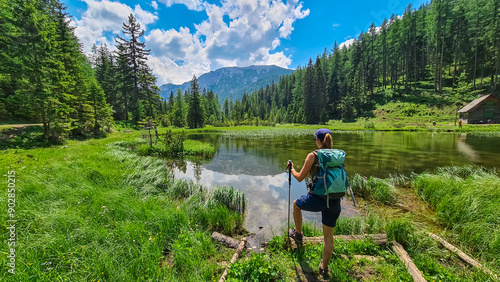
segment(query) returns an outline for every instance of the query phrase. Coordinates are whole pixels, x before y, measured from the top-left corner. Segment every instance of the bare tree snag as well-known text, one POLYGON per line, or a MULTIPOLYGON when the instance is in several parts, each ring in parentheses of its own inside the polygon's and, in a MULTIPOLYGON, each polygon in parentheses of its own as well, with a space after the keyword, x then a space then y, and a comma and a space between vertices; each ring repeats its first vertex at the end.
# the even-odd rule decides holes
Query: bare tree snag
POLYGON ((392 247, 393 251, 397 254, 400 259, 404 264, 406 268, 410 274, 412 276, 414 281, 419 282, 426 282, 426 280, 423 276, 422 274, 413 262, 411 258, 405 250, 404 247, 394 240, 392 243, 392 247))
POLYGON ((246 238, 243 238, 240 243, 228 266, 226 268, 224 272, 219 281, 220 282, 226 281, 225 280, 229 269, 231 264, 235 262, 237 262, 236 261, 240 255, 244 247, 246 242, 246 238))
POLYGON ((466 254, 440 237, 432 233, 429 233, 429 236, 434 239, 438 241, 445 247, 449 250, 456 254, 464 261, 475 267, 476 267, 482 270, 486 273, 489 274, 497 280, 498 280, 498 277, 491 271, 475 260, 470 257, 466 254))

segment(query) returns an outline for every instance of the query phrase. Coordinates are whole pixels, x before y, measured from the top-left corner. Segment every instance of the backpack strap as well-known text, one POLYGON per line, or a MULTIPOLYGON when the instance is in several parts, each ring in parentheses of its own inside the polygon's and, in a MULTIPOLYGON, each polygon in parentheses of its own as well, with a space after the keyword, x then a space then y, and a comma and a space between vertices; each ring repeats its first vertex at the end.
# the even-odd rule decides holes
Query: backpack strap
POLYGON ((317 174, 318 174, 321 167, 321 166, 319 163, 318 150, 314 150, 313 153, 315 157, 314 164, 313 162, 313 167, 312 167, 310 172, 311 176, 311 181, 312 179, 313 184, 315 184, 317 180, 317 174))

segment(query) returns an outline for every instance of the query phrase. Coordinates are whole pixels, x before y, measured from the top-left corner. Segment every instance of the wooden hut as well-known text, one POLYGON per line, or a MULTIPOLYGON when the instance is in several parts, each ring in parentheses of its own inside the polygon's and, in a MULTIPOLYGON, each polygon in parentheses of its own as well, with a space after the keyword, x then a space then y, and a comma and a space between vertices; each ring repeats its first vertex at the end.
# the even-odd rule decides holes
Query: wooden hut
POLYGON ((460 119, 465 123, 472 124, 485 124, 489 122, 492 123, 500 123, 500 99, 493 95, 489 94, 476 99, 458 111, 460 115, 460 119))

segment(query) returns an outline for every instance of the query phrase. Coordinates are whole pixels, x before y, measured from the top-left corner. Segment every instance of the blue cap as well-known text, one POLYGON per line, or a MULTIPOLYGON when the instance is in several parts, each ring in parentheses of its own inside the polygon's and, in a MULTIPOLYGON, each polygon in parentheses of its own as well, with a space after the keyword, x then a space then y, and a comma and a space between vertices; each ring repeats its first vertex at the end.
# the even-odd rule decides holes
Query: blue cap
POLYGON ((329 130, 325 128, 321 128, 319 129, 318 129, 314 136, 315 136, 315 138, 320 140, 322 143, 327 133, 331 135, 331 134, 330 130, 329 130))

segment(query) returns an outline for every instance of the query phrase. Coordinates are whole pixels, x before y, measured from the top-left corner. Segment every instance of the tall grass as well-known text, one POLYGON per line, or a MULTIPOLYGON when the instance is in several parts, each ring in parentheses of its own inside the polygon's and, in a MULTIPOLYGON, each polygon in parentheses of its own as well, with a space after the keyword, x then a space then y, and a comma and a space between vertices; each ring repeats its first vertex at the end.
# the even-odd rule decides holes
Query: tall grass
POLYGON ((415 190, 423 199, 436 208, 437 218, 448 228, 459 235, 455 240, 465 244, 477 254, 488 260, 496 261, 497 268, 500 262, 500 177, 493 171, 488 171, 484 168, 470 167, 452 167, 440 169, 435 173, 424 173, 415 178, 412 184, 415 190))
POLYGON ((387 204, 391 205, 395 203, 397 199, 396 195, 396 191, 391 181, 374 177, 366 178, 356 173, 350 182, 351 187, 355 195, 359 195, 365 198, 369 199, 373 199, 381 202, 387 204))
MULTIPOLYGON (((128 149, 134 143, 133 136, 128 133, 113 133, 110 138, 80 142, 70 141, 64 149, 60 146, 40 149, 3 152, 0 162, 3 171, 15 170, 17 183, 16 196, 17 207, 16 220, 16 276, 5 271, 0 274, 1 281, 208 281, 214 274, 220 275, 224 268, 218 265, 218 261, 228 261, 233 253, 219 250, 210 238, 211 231, 216 230, 231 235, 241 232, 244 216, 239 212, 230 210, 223 201, 214 209, 206 203, 211 196, 208 190, 199 185, 187 184, 188 193, 184 194, 180 179, 175 181, 162 160, 151 157, 140 157, 128 149), (168 267, 160 267, 163 255, 172 260, 168 267), (107 144, 123 137, 128 139, 118 143, 107 144), (174 193, 172 187, 179 188, 174 193)), ((4 232, 0 236, 0 241, 7 242, 8 233, 4 232)), ((7 206, 6 197, 0 197, 0 205, 7 206)), ((6 260, 0 260, 0 268, 7 269, 6 260)), ((2 213, 4 221, 8 218, 2 213)))
POLYGON ((335 228, 335 234, 344 235, 369 234, 374 234, 383 232, 385 227, 385 223, 381 217, 373 213, 369 213, 365 216, 347 217, 342 216, 337 220, 337 224, 335 228))
POLYGON ((213 191, 211 195, 211 200, 212 205, 222 205, 227 207, 231 210, 236 211, 243 213, 245 208, 245 197, 243 192, 235 189, 231 186, 217 186, 213 191))

